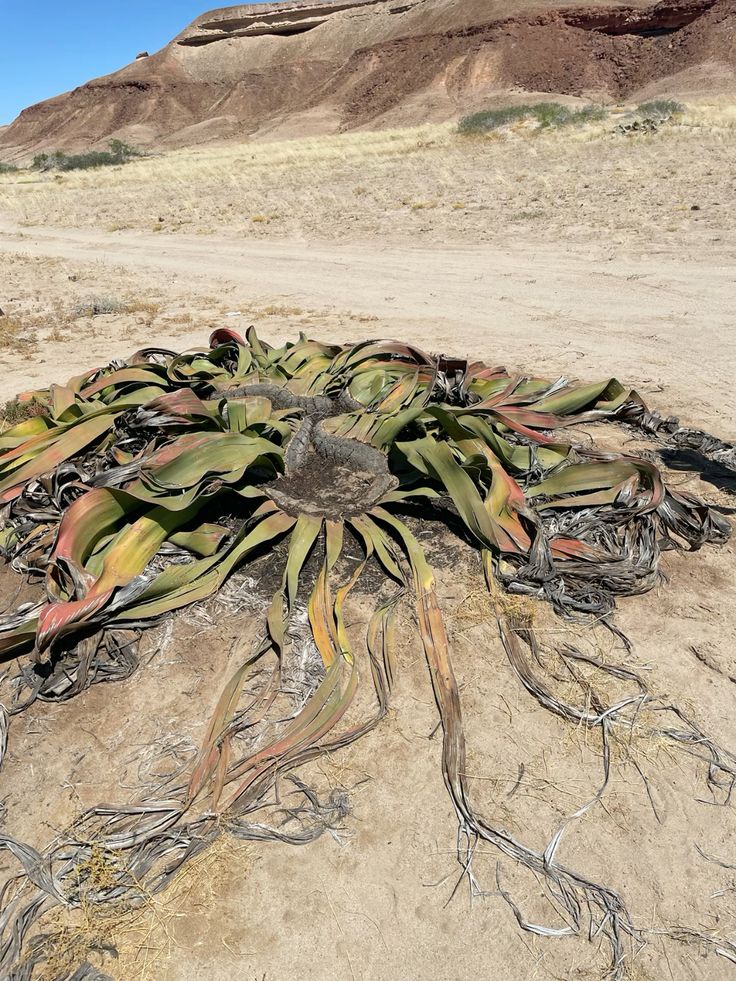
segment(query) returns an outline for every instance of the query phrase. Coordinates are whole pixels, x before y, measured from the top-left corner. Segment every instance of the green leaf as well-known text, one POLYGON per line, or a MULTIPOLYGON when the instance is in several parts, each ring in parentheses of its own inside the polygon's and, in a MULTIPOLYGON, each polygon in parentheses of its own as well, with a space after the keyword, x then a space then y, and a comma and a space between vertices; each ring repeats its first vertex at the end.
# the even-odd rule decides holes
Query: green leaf
POLYGON ((571 494, 592 490, 609 489, 622 483, 637 473, 636 467, 624 460, 618 460, 602 463, 584 463, 568 466, 527 490, 527 496, 532 498, 542 495, 553 497, 563 494, 571 494))

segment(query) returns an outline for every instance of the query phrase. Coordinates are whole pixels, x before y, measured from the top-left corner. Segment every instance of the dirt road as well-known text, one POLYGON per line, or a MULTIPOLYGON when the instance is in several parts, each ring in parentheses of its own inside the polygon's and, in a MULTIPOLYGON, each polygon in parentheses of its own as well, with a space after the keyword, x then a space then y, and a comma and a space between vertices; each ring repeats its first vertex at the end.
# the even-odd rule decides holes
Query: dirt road
MULTIPOLYGON (((58 258, 71 265, 90 264, 101 289, 113 276, 134 288, 141 281, 164 295, 218 294, 237 312, 240 303, 276 302, 325 311, 351 311, 356 322, 341 331, 344 339, 372 334, 398 334, 433 349, 476 355, 546 375, 564 373, 584 378, 613 374, 637 386, 654 406, 679 412, 686 421, 711 427, 725 436, 734 436, 736 414, 730 394, 736 352, 733 313, 736 290, 736 249, 731 245, 693 242, 687 253, 653 249, 647 253, 623 255, 602 243, 597 249, 564 248, 530 242, 443 248, 370 244, 306 244, 302 242, 245 242, 229 237, 18 227, 0 219, 0 254, 58 258)), ((46 364, 62 363, 71 370, 83 370, 97 354, 87 344, 55 350, 53 341, 44 347, 46 364)), ((6 394, 41 383, 34 365, 19 360, 3 389, 6 394)), ((130 341, 109 335, 100 348, 111 357, 129 353, 130 341)), ((177 331, 178 345, 204 343, 200 330, 188 334, 177 331)), ((331 330, 315 324, 309 328, 314 335, 330 337, 331 330)), ((287 336, 280 326, 274 333, 287 336)))

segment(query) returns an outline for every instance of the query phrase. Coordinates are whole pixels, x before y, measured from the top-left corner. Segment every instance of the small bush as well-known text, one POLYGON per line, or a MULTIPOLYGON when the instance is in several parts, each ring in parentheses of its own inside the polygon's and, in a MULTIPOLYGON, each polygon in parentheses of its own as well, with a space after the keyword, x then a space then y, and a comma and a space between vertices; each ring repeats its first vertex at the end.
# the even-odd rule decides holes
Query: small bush
POLYGON ((518 121, 535 119, 540 129, 582 124, 603 119, 606 115, 606 110, 601 106, 590 105, 579 108, 572 108, 556 103, 538 103, 506 107, 478 112, 461 119, 457 131, 464 135, 481 135, 518 121))
POLYGON ((121 165, 128 162, 132 159, 143 155, 141 151, 119 140, 115 139, 110 141, 108 151, 89 151, 83 154, 69 155, 61 151, 37 154, 33 159, 32 168, 38 170, 54 170, 66 171, 91 169, 106 166, 121 165))
POLYGON ((103 315, 127 313, 130 309, 128 304, 111 297, 106 297, 96 296, 84 300, 79 303, 73 308, 72 313, 73 317, 93 317, 103 315))
POLYGON ((156 301, 146 299, 142 297, 125 300, 120 300, 114 297, 106 296, 92 296, 82 300, 71 309, 71 318, 94 317, 103 315, 144 313, 150 318, 156 317, 161 311, 161 304, 156 301))
POLYGON ((606 111, 603 107, 592 105, 585 106, 581 108, 571 108, 555 103, 544 103, 535 107, 535 115, 541 128, 556 127, 570 125, 582 125, 588 122, 603 120, 606 116, 606 111))
POLYGON ((684 112, 685 107, 679 102, 672 100, 654 100, 639 105, 636 110, 637 114, 646 118, 662 122, 667 121, 677 114, 684 112))
POLYGON ((106 152, 89 152, 84 154, 67 157, 60 162, 59 169, 63 171, 82 170, 91 169, 106 166, 112 166, 121 162, 106 152))
POLYGON ((532 113, 534 107, 529 105, 520 105, 492 110, 481 111, 464 117, 459 122, 458 129, 460 133, 470 135, 488 132, 517 121, 528 118, 532 113))
POLYGON ((109 148, 110 154, 121 162, 125 162, 132 158, 144 156, 143 152, 117 139, 109 140, 109 148))
POLYGON ((15 173, 18 171, 18 167, 14 165, 0 162, 0 175, 5 174, 15 173))

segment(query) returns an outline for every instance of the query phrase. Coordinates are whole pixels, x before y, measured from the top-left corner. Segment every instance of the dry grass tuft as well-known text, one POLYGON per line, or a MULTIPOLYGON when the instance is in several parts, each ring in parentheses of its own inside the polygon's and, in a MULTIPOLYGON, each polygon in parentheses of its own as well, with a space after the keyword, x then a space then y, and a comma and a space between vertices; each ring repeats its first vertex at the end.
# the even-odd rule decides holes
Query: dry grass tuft
POLYGON ((257 308, 260 315, 268 317, 292 317, 304 315, 305 311, 300 307, 276 304, 271 304, 257 308))
POLYGON ((35 399, 31 399, 24 401, 13 399, 0 408, 0 432, 1 432, 26 420, 34 417, 46 415, 46 407, 40 402, 35 399))
POLYGON ((141 298, 121 299, 111 296, 93 296, 84 299, 73 307, 70 314, 71 318, 89 318, 108 315, 122 315, 136 313, 144 313, 153 318, 161 312, 161 303, 141 298))
POLYGON ((112 861, 111 856, 95 844, 91 849, 90 856, 79 864, 76 868, 77 877, 80 884, 84 883, 86 888, 93 891, 108 890, 114 887, 119 880, 120 874, 120 869, 116 863, 112 861))
POLYGON ((512 629, 518 630, 530 628, 534 624, 536 617, 536 609, 533 601, 527 597, 502 593, 497 598, 498 608, 502 615, 506 617, 512 629))
POLYGON ((457 606, 454 612, 454 619, 461 622, 466 628, 475 626, 495 620, 495 611, 491 597, 487 591, 481 590, 474 590, 467 594, 457 606))
POLYGON ((681 762, 671 739, 653 730, 652 724, 660 721, 653 717, 654 713, 650 712, 645 709, 629 728, 612 729, 610 735, 610 744, 618 759, 624 765, 631 764, 641 773, 645 767, 651 772, 660 772, 674 766, 680 766, 681 762))
POLYGON ((142 905, 133 906, 126 902, 95 904, 89 898, 90 893, 111 888, 119 881, 120 871, 115 860, 101 849, 93 848, 90 857, 78 866, 77 871, 82 888, 80 908, 54 910, 40 923, 40 932, 48 937, 45 943, 48 959, 44 967, 43 978, 69 977, 84 961, 100 962, 103 970, 110 970, 110 958, 115 957, 113 975, 128 981, 158 981, 165 976, 169 960, 176 952, 188 950, 187 935, 177 929, 179 920, 186 916, 190 925, 192 916, 212 914, 223 894, 222 883, 234 865, 242 866, 249 847, 227 835, 221 835, 213 845, 197 858, 187 863, 168 889, 156 896, 147 895, 142 905))
POLYGON ((16 316, 0 316, 0 349, 9 349, 26 353, 33 351, 36 346, 35 329, 30 325, 16 316))
POLYGON ((94 952, 110 950, 112 946, 112 933, 109 927, 102 931, 98 929, 90 930, 85 922, 78 925, 61 927, 49 936, 45 946, 47 957, 42 977, 50 979, 71 977, 80 965, 92 959, 96 959, 94 952))
MULTIPOLYGON (((139 298, 140 299, 131 300, 127 302, 127 312, 132 313, 139 313, 144 314, 147 318, 152 319, 159 315, 162 309, 162 304, 156 301, 139 298)), ((191 315, 188 322, 191 322, 191 315)))
POLYGON ((495 621, 497 614, 504 616, 514 630, 532 627, 536 619, 537 612, 534 602, 527 597, 514 595, 501 591, 493 597, 486 590, 473 590, 456 607, 454 618, 464 623, 467 628, 487 622, 495 621))

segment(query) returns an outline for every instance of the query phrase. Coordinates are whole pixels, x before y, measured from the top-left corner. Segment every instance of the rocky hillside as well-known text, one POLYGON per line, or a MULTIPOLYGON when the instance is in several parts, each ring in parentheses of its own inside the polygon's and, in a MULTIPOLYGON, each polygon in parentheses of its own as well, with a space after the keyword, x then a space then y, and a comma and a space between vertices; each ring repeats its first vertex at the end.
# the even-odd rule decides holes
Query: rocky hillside
POLYGON ((669 0, 653 5, 643 2, 590 2, 585 5, 544 0, 325 0, 226 7, 204 14, 157 54, 140 56, 124 69, 25 110, 12 125, 0 132, 0 158, 20 160, 41 149, 77 150, 100 144, 114 136, 143 147, 174 147, 216 140, 332 132, 348 128, 402 125, 451 118, 514 94, 518 99, 526 92, 580 97, 597 101, 732 91, 736 74, 736 0, 669 0))

